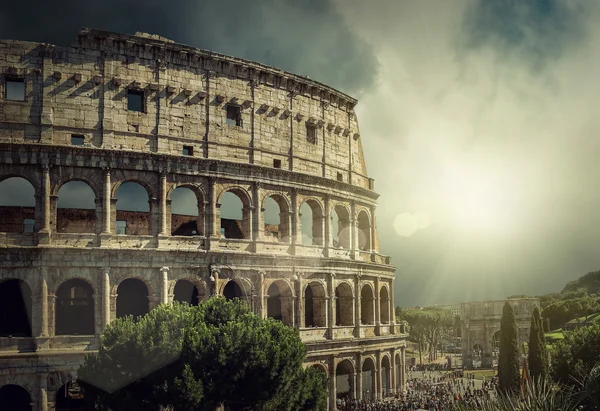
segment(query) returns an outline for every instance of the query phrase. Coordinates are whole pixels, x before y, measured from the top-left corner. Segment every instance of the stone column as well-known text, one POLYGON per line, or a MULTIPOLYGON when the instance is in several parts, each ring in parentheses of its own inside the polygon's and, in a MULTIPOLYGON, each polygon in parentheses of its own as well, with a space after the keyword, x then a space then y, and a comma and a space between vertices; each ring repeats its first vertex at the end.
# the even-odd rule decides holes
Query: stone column
POLYGON ((43 270, 42 275, 40 282, 40 289, 39 302, 40 300, 39 309, 39 337, 48 337, 48 290, 46 276, 46 270, 43 270))
POLYGON ((329 402, 330 400, 329 409, 332 410, 337 410, 336 401, 336 390, 337 392, 336 381, 335 358, 332 354, 330 357, 329 364, 329 402))
POLYGON ((379 277, 375 277, 374 286, 374 317, 377 335, 380 335, 381 317, 380 312, 381 308, 380 293, 380 282, 379 277))
MULTIPOLYGON (((265 275, 265 271, 259 269, 257 278, 258 280, 258 297, 260 304, 259 310, 259 314, 262 318, 266 318, 267 315, 266 302, 267 295, 265 295, 264 286, 265 275)), ((283 309, 283 304, 282 307, 283 309)))
POLYGON ((370 239, 369 244, 371 253, 376 253, 377 251, 376 247, 375 246, 376 233, 375 218, 375 207, 374 205, 371 209, 370 233, 370 239))
POLYGON ((103 234, 111 234, 111 173, 110 168, 106 168, 104 171, 104 181, 103 204, 103 211, 104 221, 103 234))
POLYGON ((48 293, 48 303, 47 310, 48 314, 47 316, 48 332, 47 336, 51 338, 55 336, 55 306, 56 296, 52 293, 48 293))
POLYGON ((380 399, 382 398, 382 387, 383 389, 382 380, 382 376, 381 355, 381 351, 377 351, 376 354, 376 363, 377 361, 375 372, 375 385, 374 383, 376 393, 375 398, 379 400, 380 399))
POLYGON ((253 235, 249 237, 255 241, 262 241, 264 238, 264 213, 265 209, 263 208, 262 197, 262 192, 260 183, 255 183, 254 185, 253 196, 252 200, 254 207, 254 213, 253 220, 255 224, 254 225, 250 224, 253 235))
POLYGON ((351 206, 349 226, 350 224, 350 243, 351 257, 356 258, 358 247, 358 231, 357 227, 356 208, 356 203, 352 200, 350 204, 351 206))
POLYGON ((39 232, 46 233, 50 233, 51 206, 51 189, 50 172, 49 174, 50 167, 47 163, 42 166, 43 176, 42 175, 43 182, 43 223, 42 228, 39 232))
POLYGON ((111 309, 110 302, 111 302, 110 295, 110 274, 108 269, 104 269, 102 273, 102 298, 101 302, 102 308, 102 323, 101 321, 102 328, 101 332, 107 327, 110 322, 110 313, 111 309))
POLYGON ((406 347, 401 347, 401 356, 400 360, 401 362, 400 373, 400 377, 401 391, 404 393, 406 389, 406 362, 405 353, 406 347))
POLYGON ((43 373, 38 375, 39 381, 39 392, 38 411, 48 411, 48 396, 47 389, 48 391, 47 382, 47 374, 43 373))
POLYGON ((218 201, 215 185, 216 185, 216 178, 209 178, 209 206, 207 207, 208 227, 206 234, 205 232, 206 237, 213 239, 217 239, 220 238, 220 205, 218 201))
POLYGON ((358 352, 357 356, 356 369, 357 369, 356 376, 356 381, 357 399, 362 399, 362 354, 358 352))
POLYGON ((390 377, 388 381, 389 388, 390 388, 392 393, 396 394, 396 375, 395 350, 391 348, 390 353, 390 377))
POLYGON ((296 255, 295 246, 297 244, 301 244, 301 235, 300 216, 300 212, 298 206, 297 197, 297 190, 292 188, 291 195, 291 225, 289 230, 290 232, 292 248, 292 255, 296 255))
POLYGON ((297 304, 297 308, 298 328, 305 328, 305 306, 302 276, 297 273, 298 279, 296 282, 297 286, 296 295, 297 304))
POLYGON ((167 174, 169 174, 165 171, 160 172, 160 228, 159 235, 164 236, 168 236, 167 227, 167 174))
POLYGON ((397 333, 396 332, 396 322, 395 313, 394 292, 395 294, 394 287, 394 281, 393 277, 390 283, 390 294, 389 298, 390 306, 390 315, 389 315, 391 327, 390 328, 390 332, 393 334, 397 333))
POLYGON ((361 294, 359 277, 357 275, 355 278, 355 338, 360 338, 361 315, 361 294))
POLYGON ((335 317, 336 310, 335 303, 336 305, 335 288, 335 274, 330 272, 328 280, 328 292, 329 296, 328 305, 328 320, 327 324, 328 328, 328 335, 330 339, 334 339, 334 335, 335 317))
POLYGON ((356 399, 358 398, 357 391, 357 383, 356 385, 357 372, 350 374, 349 381, 350 388, 350 392, 351 398, 356 399))
POLYGON ((330 197, 325 195, 324 202, 324 213, 323 217, 324 221, 324 239, 323 243, 324 249, 324 253, 325 257, 329 257, 329 252, 331 245, 332 247, 331 228, 330 203, 330 197))
POLYGON ((163 304, 168 304, 169 302, 169 292, 168 288, 169 284, 168 281, 168 277, 169 267, 164 266, 160 269, 161 273, 161 279, 160 284, 161 288, 160 293, 160 303, 163 304))
POLYGON ((210 290, 212 296, 218 296, 219 294, 219 290, 218 286, 219 282, 219 271, 215 268, 209 267, 209 283, 211 288, 211 292, 210 290), (210 280, 210 276, 212 276, 214 280, 210 280))

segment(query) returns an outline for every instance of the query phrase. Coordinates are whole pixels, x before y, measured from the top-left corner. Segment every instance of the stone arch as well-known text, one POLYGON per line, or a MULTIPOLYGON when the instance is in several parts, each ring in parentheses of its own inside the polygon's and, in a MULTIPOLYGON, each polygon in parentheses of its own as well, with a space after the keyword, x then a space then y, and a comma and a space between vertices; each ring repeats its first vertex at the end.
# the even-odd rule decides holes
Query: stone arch
POLYGON ((355 370, 354 365, 351 360, 347 359, 343 359, 337 364, 335 372, 336 384, 336 398, 349 398, 354 397, 354 378, 356 374, 355 370))
POLYGON ((338 247, 346 249, 351 248, 351 229, 350 212, 348 208, 341 203, 337 203, 332 209, 331 214, 331 234, 333 247, 338 247))
POLYGON ((42 227, 36 227, 36 210, 37 206, 36 199, 36 191, 35 187, 27 178, 20 176, 10 174, 0 177, 0 232, 23 233, 31 233, 36 232, 42 227))
POLYGON ((280 279, 272 281, 266 292, 266 298, 267 302, 266 306, 267 310, 266 311, 267 317, 273 318, 281 321, 287 325, 293 325, 294 321, 294 312, 293 289, 287 281, 280 279))
POLYGON ((153 224, 152 225, 153 203, 152 198, 149 190, 146 185, 134 180, 129 180, 115 185, 114 196, 116 200, 116 230, 116 234, 139 235, 148 235, 152 234, 153 224))
POLYGON ((221 236, 226 238, 237 239, 251 239, 252 235, 252 209, 253 207, 251 197, 245 189, 237 186, 232 186, 224 189, 218 196, 217 205, 220 221, 221 236), (239 208, 241 202, 241 215, 237 211, 239 208))
POLYGON ((372 400, 376 398, 375 393, 376 385, 375 381, 376 377, 376 369, 374 360, 370 357, 366 357, 363 361, 361 371, 362 369, 362 390, 363 388, 362 397, 363 399, 372 400))
POLYGON ((0 410, 15 411, 32 411, 32 398, 30 392, 22 386, 14 384, 7 384, 0 387, 0 410))
POLYGON ((300 213, 299 213, 301 228, 301 243, 305 245, 324 245, 324 208, 321 202, 315 198, 310 197, 305 199, 300 206, 300 213))
POLYGON ((75 382, 67 382, 58 389, 55 395, 55 411, 86 411, 90 409, 90 404, 87 403, 85 398, 83 389, 75 382))
POLYGON ((56 306, 55 311, 55 330, 56 335, 95 335, 94 288, 86 281, 82 279, 76 278, 64 282, 57 288, 55 302, 56 306))
POLYGON ((175 296, 175 288, 178 282, 184 280, 193 284, 193 285, 197 290, 197 294, 200 302, 205 301, 208 297, 208 286, 206 282, 202 279, 196 276, 192 275, 185 275, 173 278, 169 281, 168 290, 170 296, 175 296))
POLYGON ((389 294, 387 286, 383 285, 380 290, 380 301, 379 305, 380 309, 380 324, 390 324, 390 301, 389 294))
POLYGON ((170 216, 170 233, 174 236, 189 236, 198 235, 203 236, 206 234, 204 205, 206 197, 201 187, 197 185, 188 183, 173 185, 167 195, 168 213, 170 216))
POLYGON ((59 233, 95 233, 97 220, 96 216, 98 211, 96 210, 98 195, 94 188, 87 180, 78 178, 64 181, 56 190, 57 200, 55 205, 56 211, 56 231, 59 233))
POLYGON ((249 297, 248 291, 245 288, 244 284, 236 279, 230 279, 225 282, 222 287, 222 295, 227 299, 233 299, 237 298, 246 299, 249 297))
POLYGON ((283 195, 279 193, 269 193, 264 198, 262 204, 262 210, 264 218, 264 240, 275 240, 287 243, 291 241, 290 205, 288 199, 283 195), (273 226, 277 225, 277 231, 273 230, 273 226))
POLYGON ((495 349, 496 351, 499 350, 500 335, 500 331, 499 329, 492 333, 491 341, 490 342, 490 346, 493 352, 495 349))
POLYGON ((172 293, 174 301, 184 302, 194 306, 198 305, 200 301, 204 301, 206 297, 204 287, 201 291, 198 287, 193 281, 186 279, 180 279, 175 282, 172 293))
POLYGON ((364 325, 371 325, 375 324, 374 301, 374 294, 373 289, 369 283, 362 285, 361 292, 361 317, 360 322, 364 325))
POLYGON ((328 369, 326 365, 321 363, 314 363, 309 366, 312 368, 313 368, 317 369, 323 373, 324 373, 325 376, 328 376, 328 369))
POLYGON ((335 290, 336 304, 336 326, 354 326, 354 298, 352 286, 346 281, 338 283, 335 290))
POLYGON ((305 327, 327 327, 327 308, 326 293, 324 285, 318 281, 312 281, 304 288, 305 316, 305 327))
POLYGON ((381 359, 381 363, 380 367, 381 373, 381 381, 382 383, 381 390, 383 397, 391 395, 393 391, 392 386, 392 375, 391 362, 390 357, 386 354, 384 354, 381 359))
POLYGON ((149 312, 150 308, 149 300, 150 290, 146 282, 138 278, 133 277, 124 279, 117 285, 116 312, 116 317, 120 318, 131 315, 135 321, 136 320, 149 312))
POLYGON ((372 247, 371 230, 372 225, 370 216, 366 209, 362 209, 358 214, 357 219, 358 249, 365 251, 370 251, 372 247))
POLYGON ((0 336, 27 337, 32 337, 32 294, 30 286, 24 281, 19 279, 11 278, 10 279, 0 280, 0 336))

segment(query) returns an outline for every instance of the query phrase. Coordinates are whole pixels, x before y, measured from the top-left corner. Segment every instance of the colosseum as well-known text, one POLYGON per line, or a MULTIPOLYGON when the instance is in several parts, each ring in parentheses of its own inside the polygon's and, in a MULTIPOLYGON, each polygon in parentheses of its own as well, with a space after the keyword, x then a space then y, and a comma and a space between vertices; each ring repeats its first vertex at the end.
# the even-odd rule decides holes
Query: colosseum
POLYGON ((373 181, 367 174, 355 110, 356 100, 321 83, 268 66, 175 43, 159 36, 142 33, 127 35, 83 28, 72 47, 11 40, 0 40, 0 404, 20 410, 81 410, 82 392, 74 382, 84 356, 98 348, 99 335, 111 320, 126 315, 141 316, 157 305, 176 300, 196 303, 214 295, 245 299, 257 315, 276 318, 297 328, 307 350, 306 366, 320 367, 329 377, 330 409, 335 409, 335 397, 380 398, 403 388, 406 335, 394 319, 394 271, 389 257, 380 254, 375 221, 376 195, 373 181))

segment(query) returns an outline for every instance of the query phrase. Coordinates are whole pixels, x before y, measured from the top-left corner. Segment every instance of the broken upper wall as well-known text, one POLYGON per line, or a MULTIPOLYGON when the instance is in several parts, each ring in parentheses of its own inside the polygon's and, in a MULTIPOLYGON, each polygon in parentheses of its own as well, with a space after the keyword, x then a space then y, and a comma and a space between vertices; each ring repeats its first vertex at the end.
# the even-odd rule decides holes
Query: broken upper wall
POLYGON ((79 34, 77 44, 70 47, 15 41, 0 41, 0 142, 70 145, 72 135, 84 136, 84 146, 164 154, 181 155, 246 163, 315 175, 373 190, 373 184, 366 174, 357 120, 353 110, 356 100, 323 84, 264 65, 174 43, 161 37, 140 33, 134 36, 84 29, 79 34), (7 81, 23 80, 25 84, 25 101, 5 101, 7 81), (129 93, 142 95, 142 110, 128 110, 129 93))

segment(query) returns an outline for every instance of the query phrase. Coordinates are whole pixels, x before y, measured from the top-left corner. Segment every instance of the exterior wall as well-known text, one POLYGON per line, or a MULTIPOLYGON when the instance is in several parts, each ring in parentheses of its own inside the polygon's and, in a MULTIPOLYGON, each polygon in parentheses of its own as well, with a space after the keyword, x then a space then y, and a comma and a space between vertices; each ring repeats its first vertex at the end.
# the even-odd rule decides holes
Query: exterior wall
MULTIPOLYGON (((405 336, 395 324, 393 294, 394 269, 389 258, 379 253, 374 214, 377 196, 364 164, 353 99, 322 84, 269 67, 184 46, 146 35, 132 36, 83 29, 76 46, 68 48, 17 41, 0 41, 0 181, 15 176, 26 178, 35 190, 35 208, 0 207, 0 280, 21 279, 32 289, 32 337, 0 337, 0 385, 15 383, 28 388, 36 410, 51 410, 57 389, 74 378, 84 355, 98 348, 98 334, 117 316, 118 302, 132 297, 119 291, 120 282, 132 278, 142 281, 148 290, 143 302, 149 308, 173 301, 177 280, 192 281, 202 299, 225 293, 228 283, 235 281, 253 310, 260 315, 269 315, 269 286, 278 284, 282 321, 297 328, 308 349, 306 364, 318 364, 332 377, 338 364, 347 358, 354 367, 355 396, 361 396, 363 358, 373 359, 376 397, 383 396, 382 372, 388 376, 390 391, 403 388, 405 336), (57 335, 58 289, 68 279, 83 279, 93 289, 93 335, 57 335), (95 194, 96 208, 91 210, 57 209, 57 194, 61 186, 72 179, 86 182, 95 194), (146 188, 150 212, 117 211, 117 189, 130 180, 146 188), (299 209, 309 199, 320 208, 323 218, 315 217, 312 227, 322 227, 322 245, 302 246, 299 209), (191 188, 198 200, 199 217, 171 215, 170 195, 176 187, 191 188), (348 240, 344 247, 333 247, 330 215, 337 204, 347 209, 348 240), (243 203, 243 221, 220 219, 220 200, 225 191, 236 193, 243 203), (279 226, 265 226, 262 205, 267 196, 276 196, 281 209, 279 226), (367 285, 373 292, 374 323, 361 324, 360 291, 367 285), (6 80, 25 79, 26 101, 5 100, 6 80), (144 112, 127 111, 127 89, 144 91, 144 112), (367 211, 369 248, 358 249, 358 214, 367 211), (345 292, 343 326, 337 326, 335 289, 343 285, 345 292), (240 105, 242 125, 226 125, 226 104, 240 105), (170 234, 196 220, 197 233, 170 234), (35 233, 23 233, 23 218, 35 219, 35 233), (116 223, 123 218, 128 221, 127 235, 116 234, 116 223), (221 236, 221 227, 235 229, 241 239, 221 236), (85 136, 85 146, 71 146, 72 134, 85 136), (317 141, 307 139, 307 124, 317 130, 317 141), (193 156, 182 156, 183 146, 193 146, 193 156), (381 289, 387 288, 389 299, 380 301, 381 289), (388 321, 381 322, 381 311, 389 312, 388 321), (281 160, 281 169, 274 167, 274 159, 281 160), (310 285, 313 296, 305 294, 310 285)), ((336 378, 330 379, 331 409, 335 408, 336 378)))
MULTIPOLYGON (((497 359, 493 353, 493 338, 495 333, 499 331, 503 308, 505 301, 500 301, 462 303, 461 326, 463 361, 464 366, 471 368, 474 364, 473 348, 477 343, 482 347, 481 367, 491 367, 497 359)), ((535 307, 539 307, 539 298, 520 298, 508 300, 512 307, 517 320, 519 347, 522 352, 524 343, 528 342, 532 315, 535 307)))

